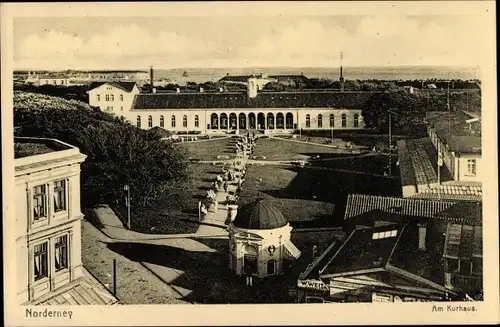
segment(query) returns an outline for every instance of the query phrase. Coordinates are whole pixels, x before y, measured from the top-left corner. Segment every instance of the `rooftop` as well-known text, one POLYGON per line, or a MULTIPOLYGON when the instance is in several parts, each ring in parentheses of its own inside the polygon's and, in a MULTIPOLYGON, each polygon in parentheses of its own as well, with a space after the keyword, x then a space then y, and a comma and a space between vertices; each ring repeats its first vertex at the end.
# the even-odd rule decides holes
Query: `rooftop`
POLYGON ((89 87, 89 90, 91 90, 106 84, 116 87, 123 90, 127 92, 131 92, 136 84, 136 82, 130 81, 102 81, 100 82, 92 82, 89 87))
POLYGON ((274 229, 286 226, 288 223, 281 212, 268 200, 262 199, 257 200, 243 205, 238 211, 233 223, 234 226, 239 228, 259 230, 264 229, 274 229))
POLYGON ((445 182, 440 185, 436 185, 422 192, 413 195, 409 198, 422 199, 431 199, 436 200, 440 199, 445 200, 460 201, 482 202, 482 184, 479 182, 473 182, 451 181, 449 182, 445 182))
POLYGON ((50 139, 36 138, 26 138, 16 137, 14 143, 14 149, 15 159, 38 155, 69 149, 70 147, 62 143, 55 140, 50 139))
POLYGON ((146 93, 136 95, 133 106, 134 110, 177 109, 202 108, 330 108, 361 109, 371 96, 378 92, 337 92, 332 91, 328 92, 261 92, 254 98, 248 98, 246 92, 225 92, 211 93, 207 92, 193 93, 146 93))
POLYGON ((402 186, 409 185, 427 185, 439 182, 438 181, 437 172, 437 158, 437 153, 429 138, 423 138, 425 139, 401 140, 397 142, 399 166, 400 168, 402 186))
POLYGON ((463 111, 445 112, 431 112, 427 113, 426 121, 436 132, 439 137, 450 149, 452 151, 464 153, 481 153, 481 122, 480 118, 463 111))
POLYGON ((452 201, 424 200, 409 198, 399 198, 360 194, 349 194, 347 201, 344 219, 349 219, 372 211, 379 210, 386 212, 399 214, 407 216, 430 218, 434 218, 436 214, 454 205, 456 203, 452 201))

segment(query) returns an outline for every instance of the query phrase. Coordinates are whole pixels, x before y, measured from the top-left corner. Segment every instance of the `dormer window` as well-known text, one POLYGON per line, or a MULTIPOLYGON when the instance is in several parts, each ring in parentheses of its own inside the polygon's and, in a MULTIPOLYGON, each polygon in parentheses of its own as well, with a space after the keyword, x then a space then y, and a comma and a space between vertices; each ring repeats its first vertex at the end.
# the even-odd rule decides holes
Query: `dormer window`
POLYGON ((377 232, 373 233, 372 238, 373 240, 378 239, 388 238, 392 237, 396 237, 397 235, 397 230, 393 230, 389 231, 377 232))

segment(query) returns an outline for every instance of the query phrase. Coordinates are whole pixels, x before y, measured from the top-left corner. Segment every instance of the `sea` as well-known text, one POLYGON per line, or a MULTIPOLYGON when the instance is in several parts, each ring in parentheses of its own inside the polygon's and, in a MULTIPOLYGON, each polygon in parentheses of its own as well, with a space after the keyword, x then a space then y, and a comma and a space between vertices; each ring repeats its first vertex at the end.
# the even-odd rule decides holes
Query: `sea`
MULTIPOLYGON (((307 67, 259 67, 257 68, 187 68, 165 69, 154 69, 155 79, 163 79, 173 83, 184 84, 188 82, 202 83, 208 81, 214 82, 227 75, 255 75, 263 73, 269 75, 303 75, 309 78, 339 79, 341 69, 337 68, 307 67)), ((382 80, 427 80, 431 79, 442 80, 480 80, 480 73, 478 67, 456 67, 434 66, 392 66, 390 67, 343 67, 343 77, 348 80, 367 80, 371 79, 382 80)))

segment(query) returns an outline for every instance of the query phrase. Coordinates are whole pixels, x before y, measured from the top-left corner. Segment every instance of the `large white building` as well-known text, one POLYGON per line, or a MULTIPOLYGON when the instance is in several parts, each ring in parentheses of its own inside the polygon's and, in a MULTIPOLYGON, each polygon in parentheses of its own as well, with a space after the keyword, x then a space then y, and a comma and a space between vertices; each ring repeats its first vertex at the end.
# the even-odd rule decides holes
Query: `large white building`
POLYGON ((17 299, 19 304, 40 305, 65 304, 69 305, 82 304, 112 304, 118 301, 102 285, 90 275, 83 266, 81 255, 81 220, 83 216, 80 206, 80 164, 87 158, 77 148, 57 140, 37 138, 19 138, 15 137, 15 156, 16 232, 16 255, 17 299))
POLYGON ((156 126, 175 132, 203 134, 226 133, 236 130, 262 130, 266 132, 292 132, 296 130, 359 130, 364 128, 362 109, 367 100, 376 92, 303 91, 285 92, 269 92, 259 91, 258 78, 249 78, 247 85, 247 92, 205 92, 201 90, 197 92, 158 92, 153 88, 152 93, 141 93, 134 87, 121 87, 122 82, 102 84, 89 90, 90 104, 124 117, 139 128, 149 129, 156 126))
POLYGON ((88 92, 89 98, 89 104, 92 106, 99 107, 102 111, 115 114, 119 116, 127 116, 127 112, 129 112, 134 100, 135 95, 139 94, 140 90, 135 82, 95 82, 92 83, 88 92))

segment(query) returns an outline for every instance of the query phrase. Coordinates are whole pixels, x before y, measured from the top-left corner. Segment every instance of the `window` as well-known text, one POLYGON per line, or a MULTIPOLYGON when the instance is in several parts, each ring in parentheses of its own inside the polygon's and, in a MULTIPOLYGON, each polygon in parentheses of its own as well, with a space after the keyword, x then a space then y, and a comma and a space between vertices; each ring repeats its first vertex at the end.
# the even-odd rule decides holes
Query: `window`
POLYGON ((120 94, 120 101, 123 101, 124 97, 123 98, 123 94, 120 94))
POLYGON ((359 127, 359 116, 360 115, 356 114, 354 116, 354 121, 353 123, 354 127, 359 127))
POLYGON ((34 220, 37 221, 47 218, 47 203, 46 199, 47 199, 46 185, 39 185, 34 188, 33 200, 34 220))
POLYGON ((461 260, 460 263, 460 274, 463 275, 471 275, 471 261, 469 260, 461 260))
POLYGON ((164 125, 164 117, 162 114, 160 117, 160 127, 162 127, 163 129, 164 125))
POLYGON ((47 80, 45 80, 45 84, 49 84, 49 81, 47 80))
POLYGON ((397 230, 391 230, 393 231, 389 231, 379 232, 373 233, 372 238, 373 240, 377 239, 381 239, 386 238, 393 237, 397 236, 397 230))
POLYGON ((56 272, 62 270, 66 268, 68 268, 68 235, 64 235, 55 239, 55 270, 56 272))
POLYGON ((183 127, 187 127, 187 117, 185 114, 183 117, 183 127))
POLYGON ((57 81, 55 80, 53 80, 53 85, 56 85, 57 81))
POLYGON ((64 180, 59 180, 61 181, 56 181, 54 184, 54 212, 58 212, 66 210, 66 181, 64 180))
POLYGON ((318 116, 318 127, 321 128, 322 128, 322 116, 320 113, 318 116))
POLYGON ((330 114, 330 127, 333 128, 334 126, 334 114, 330 114))
POLYGON ((141 128, 141 117, 139 116, 137 116, 136 126, 139 128, 141 128))
POLYGON ((97 95, 96 98, 97 96, 97 101, 100 101, 100 96, 98 93, 97 95))
POLYGON ((458 259, 450 258, 446 258, 446 262, 447 266, 446 272, 450 273, 454 273, 458 272, 459 266, 459 261, 458 259))
POLYGON ((150 116, 152 115, 148 116, 148 126, 150 129, 153 125, 152 116, 150 116))
POLYGON ((341 124, 343 124, 340 126, 345 127, 347 126, 346 118, 346 114, 342 114, 341 118, 342 120, 341 124))
POLYGON ((64 80, 61 80, 61 85, 64 85, 64 80))
POLYGON ((120 109, 120 111, 123 111, 123 106, 121 106, 120 109))
POLYGON ((199 127, 199 116, 197 115, 195 115, 194 124, 195 127, 199 127))
POLYGON ((175 117, 175 115, 172 115, 171 118, 171 127, 175 128, 176 124, 175 117))
POLYGON ((110 95, 111 101, 114 101, 114 95, 112 94, 110 95))
POLYGON ((47 242, 34 246, 34 280, 37 281, 42 279, 46 277, 48 277, 48 267, 47 246, 47 242))
POLYGON ((306 116, 306 128, 309 128, 310 126, 310 116, 308 113, 306 116))
POLYGON ((269 260, 267 263, 267 274, 269 275, 273 275, 275 274, 276 262, 275 260, 269 260))
POLYGON ((468 175, 476 176, 476 159, 468 159, 467 162, 468 175))
POLYGON ((110 101, 110 97, 109 94, 106 94, 105 97, 106 101, 110 101))

